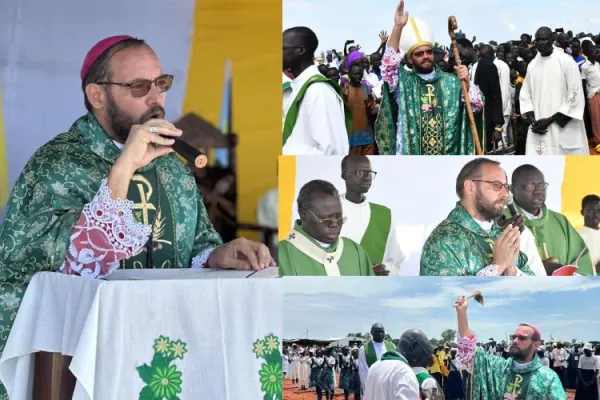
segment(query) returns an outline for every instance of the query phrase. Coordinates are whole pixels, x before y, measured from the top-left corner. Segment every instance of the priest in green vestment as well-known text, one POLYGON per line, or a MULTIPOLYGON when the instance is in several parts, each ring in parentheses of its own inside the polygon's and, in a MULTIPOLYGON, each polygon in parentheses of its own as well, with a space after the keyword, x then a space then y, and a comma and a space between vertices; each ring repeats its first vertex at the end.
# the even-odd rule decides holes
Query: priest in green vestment
POLYGON ((467 276, 534 275, 527 263, 529 258, 520 250, 520 227, 509 224, 502 230, 495 219, 502 217, 509 189, 505 173, 498 162, 482 157, 473 160, 466 164, 458 175, 456 183, 456 192, 459 200, 446 219, 438 225, 427 239, 422 250, 420 269, 420 275, 437 276, 441 275, 452 276, 467 276))
MULTIPOLYGON (((404 11, 404 4, 402 0, 396 10, 394 27, 388 41, 388 46, 383 57, 381 70, 384 83, 382 90, 382 101, 375 128, 375 138, 380 155, 467 155, 474 154, 474 146, 469 119, 463 99, 461 80, 469 84, 468 69, 464 66, 459 66, 456 75, 441 71, 435 64, 433 58, 433 46, 434 42, 431 28, 422 21, 409 16, 404 11), (408 72, 401 63, 405 53, 413 69, 408 72)), ((476 85, 470 85, 468 91, 474 113, 482 112, 483 98, 476 85)))
POLYGON ((462 364, 467 366, 467 370, 470 374, 467 389, 467 400, 497 399, 524 400, 567 400, 567 396, 558 376, 553 370, 543 365, 537 355, 537 351, 542 342, 541 332, 533 326, 528 324, 520 324, 512 335, 508 359, 491 354, 476 346, 477 338, 470 329, 467 316, 468 300, 462 295, 457 301, 455 306, 457 314, 458 332, 458 354, 462 364))
POLYGON ((342 235, 359 243, 367 252, 372 262, 376 264, 383 264, 391 275, 400 275, 401 264, 405 258, 400 246, 397 230, 394 223, 391 209, 383 205, 368 201, 367 195, 377 172, 372 170, 369 158, 365 156, 345 156, 341 164, 341 174, 346 186, 346 192, 341 196, 343 211, 347 219, 342 228, 342 235))
POLYGON ((549 274, 559 267, 565 265, 573 265, 578 267, 577 273, 581 275, 592 276, 594 272, 589 251, 583 239, 564 215, 548 209, 545 204, 546 198, 546 190, 549 184, 545 180, 543 173, 533 165, 525 164, 514 170, 512 177, 512 190, 517 208, 524 217, 526 227, 533 233, 538 251, 549 274))
MULTIPOLYGON (((165 92, 172 86, 173 76, 164 74, 155 53, 144 41, 127 36, 116 36, 102 40, 91 49, 84 61, 81 71, 82 86, 87 114, 74 122, 67 132, 59 135, 38 150, 28 162, 13 189, 7 207, 7 215, 0 229, 0 353, 4 347, 24 293, 33 275, 40 271, 59 271, 91 278, 104 278, 117 268, 194 268, 217 267, 256 270, 275 265, 265 245, 240 239, 224 244, 210 222, 199 190, 190 169, 175 156, 172 149, 173 139, 183 133, 164 119, 165 92)), ((0 384, 0 398, 6 393, 0 384)))
POLYGON ((397 349, 394 343, 385 339, 386 332, 384 326, 380 323, 373 324, 370 332, 372 339, 368 343, 364 343, 359 351, 358 366, 362 390, 364 391, 368 373, 371 366, 381 359, 382 355, 387 352, 397 349))
POLYGON ((377 273, 385 273, 385 266, 379 265, 374 267, 366 251, 357 243, 349 239, 340 236, 341 229, 346 220, 342 212, 342 207, 339 193, 331 183, 320 180, 314 180, 304 185, 301 189, 297 200, 298 210, 300 218, 296 223, 288 238, 280 242, 278 248, 278 264, 280 276, 372 276, 377 273))

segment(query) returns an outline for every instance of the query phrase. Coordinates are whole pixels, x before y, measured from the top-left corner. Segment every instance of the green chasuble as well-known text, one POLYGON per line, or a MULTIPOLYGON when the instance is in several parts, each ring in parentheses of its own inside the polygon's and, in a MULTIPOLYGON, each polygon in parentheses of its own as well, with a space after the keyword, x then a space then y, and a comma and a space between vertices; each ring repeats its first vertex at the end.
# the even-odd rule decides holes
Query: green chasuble
MULTIPOLYGON (((433 276, 443 275, 448 276, 474 276, 485 267, 493 264, 493 247, 495 242, 502 233, 502 229, 494 222, 491 231, 487 232, 472 218, 461 204, 457 202, 456 206, 450 213, 446 219, 436 227, 426 241, 422 251, 420 267, 420 275, 433 276)), ((527 265, 527 257, 524 253, 520 252, 515 264, 525 275, 534 275, 527 265)))
POLYGON ((292 232, 287 239, 279 242, 278 251, 278 258, 279 276, 375 276, 371 261, 365 251, 355 242, 347 238, 339 237, 333 245, 328 248, 321 245, 311 237, 302 229, 300 221, 298 219, 292 232))
MULTIPOLYGON (((372 339, 365 347, 365 357, 368 367, 371 367, 374 363, 378 361, 376 351, 372 339)), ((388 352, 395 352, 396 347, 393 342, 388 341, 384 340, 383 344, 385 349, 384 354, 388 352)))
POLYGON ((540 257, 544 260, 555 257, 560 265, 576 265, 578 268, 578 273, 584 275, 593 276, 592 262, 589 251, 583 239, 570 223, 565 216, 548 209, 544 204, 542 208, 543 217, 539 219, 527 219, 526 215, 519 206, 515 203, 519 211, 524 217, 524 222, 526 226, 533 234, 540 257))
POLYGON ((474 147, 470 124, 464 103, 461 99, 462 89, 460 80, 452 74, 443 72, 436 67, 434 79, 428 80, 411 71, 407 71, 400 65, 398 89, 394 93, 390 93, 388 84, 384 83, 382 90, 382 101, 375 128, 375 137, 380 155, 474 155, 474 147), (397 133, 400 127, 400 144, 397 133))
MULTIPOLYGON (((295 126, 299 110, 306 91, 310 85, 317 82, 329 84, 341 98, 343 98, 342 89, 338 84, 320 74, 316 74, 309 78, 300 89, 294 98, 284 119, 283 132, 283 140, 282 145, 285 145, 288 139, 291 135, 295 126)), ((345 123, 348 135, 350 136, 352 131, 352 114, 346 104, 344 102, 345 119, 345 123)))
MULTIPOLYGON (((57 271, 65 259, 75 223, 79 220, 84 206, 94 198, 120 152, 93 116, 88 114, 75 122, 68 132, 61 134, 39 149, 28 162, 13 189, 7 207, 6 219, 0 227, 0 351, 3 350, 20 302, 28 284, 34 274, 41 271, 57 271)), ((153 268, 189 268, 193 257, 208 249, 221 245, 222 241, 210 222, 194 178, 187 166, 172 153, 154 161, 135 173, 128 190, 128 199, 134 203, 133 214, 136 221, 152 224, 153 268)), ((145 248, 140 253, 120 263, 121 268, 147 268, 148 255, 145 248)), ((0 386, 0 399, 4 390, 0 386)))
POLYGON ((484 349, 477 349, 473 361, 473 369, 467 386, 467 400, 499 399, 526 400, 566 400, 567 397, 560 380, 554 371, 542 365, 537 355, 530 364, 524 367, 514 364, 512 358, 507 359, 487 353, 484 349))
POLYGON ((378 264, 382 263, 387 245, 388 239, 391 229, 392 220, 391 211, 388 207, 374 203, 369 203, 371 213, 369 222, 360 244, 363 249, 369 254, 371 260, 374 264, 378 264))

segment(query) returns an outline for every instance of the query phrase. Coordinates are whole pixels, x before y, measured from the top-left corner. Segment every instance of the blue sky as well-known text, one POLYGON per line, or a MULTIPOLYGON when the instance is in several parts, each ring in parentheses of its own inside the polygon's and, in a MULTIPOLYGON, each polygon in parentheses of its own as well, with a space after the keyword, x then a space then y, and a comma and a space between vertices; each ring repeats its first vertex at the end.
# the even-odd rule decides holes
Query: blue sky
POLYGON ((442 331, 449 328, 456 329, 456 315, 453 305, 457 297, 479 289, 483 293, 485 305, 481 306, 471 299, 469 305, 470 327, 483 342, 492 337, 499 341, 511 334, 519 323, 530 323, 539 327, 544 339, 566 340, 577 339, 583 341, 600 340, 600 319, 595 318, 600 302, 600 280, 583 277, 561 278, 522 277, 516 278, 439 278, 435 277, 389 278, 348 278, 294 278, 284 279, 284 338, 304 338, 308 329, 308 337, 315 339, 340 338, 351 332, 368 332, 373 323, 380 322, 393 337, 399 337, 405 330, 413 328, 421 329, 431 337, 439 338, 442 331))
MULTIPOLYGON (((447 19, 451 14, 457 18, 458 25, 470 40, 475 35, 478 41, 497 41, 518 40, 522 33, 534 34, 536 29, 545 25, 554 28, 564 27, 565 31, 572 30, 575 34, 589 31, 597 35, 600 30, 600 2, 589 0, 570 2, 559 0, 534 0, 528 1, 506 0, 465 0, 458 2, 443 0, 430 0, 425 2, 410 0, 406 0, 405 6, 410 15, 425 21, 432 26, 436 41, 448 45, 447 19)), ((350 0, 283 0, 283 29, 295 26, 307 26, 314 30, 320 41, 319 51, 335 48, 342 52, 344 42, 349 39, 356 40, 367 53, 375 52, 379 44, 378 34, 382 29, 390 32, 393 25, 395 9, 399 1, 394 0, 380 0, 370 3, 366 1, 350 0)))

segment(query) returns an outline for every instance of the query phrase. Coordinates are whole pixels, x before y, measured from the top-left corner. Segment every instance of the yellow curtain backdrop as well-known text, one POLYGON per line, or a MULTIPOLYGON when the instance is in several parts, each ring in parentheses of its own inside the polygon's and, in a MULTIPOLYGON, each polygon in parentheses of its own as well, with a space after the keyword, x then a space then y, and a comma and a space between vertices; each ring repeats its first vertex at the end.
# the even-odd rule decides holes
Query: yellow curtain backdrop
MULTIPOLYGON (((218 126, 224 85, 226 60, 231 58, 233 87, 232 124, 233 130, 239 137, 237 152, 237 166, 238 220, 243 223, 256 221, 256 209, 260 197, 277 185, 276 158, 281 152, 281 67, 282 13, 280 0, 196 0, 194 28, 183 113, 194 112, 218 126)), ((243 236, 256 239, 256 235, 240 231, 243 236)))
POLYGON ((565 170, 562 188, 562 208, 561 212, 566 216, 577 230, 583 225, 583 218, 581 214, 581 201, 586 195, 593 194, 600 195, 600 180, 596 179, 596 174, 600 169, 600 158, 589 156, 567 156, 565 159, 565 170))
POLYGON ((8 171, 8 163, 5 144, 3 113, 2 83, 0 79, 0 209, 5 206, 8 199, 9 194, 8 171))
POLYGON ((283 240, 289 235, 290 231, 289 223, 292 219, 292 214, 295 198, 296 174, 296 156, 279 156, 279 187, 279 210, 278 214, 279 228, 278 234, 279 236, 279 240, 283 240))

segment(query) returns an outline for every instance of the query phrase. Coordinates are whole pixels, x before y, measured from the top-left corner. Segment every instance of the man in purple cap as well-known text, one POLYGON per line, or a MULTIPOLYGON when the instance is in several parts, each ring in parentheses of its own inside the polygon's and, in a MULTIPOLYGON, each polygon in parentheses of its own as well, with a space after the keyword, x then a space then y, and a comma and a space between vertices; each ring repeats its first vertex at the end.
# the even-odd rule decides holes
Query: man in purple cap
MULTIPOLYGON (((0 228, 0 331, 7 332, 12 324, 19 302, 32 275, 39 271, 58 271, 94 278, 103 278, 118 268, 221 268, 258 270, 275 265, 266 246, 240 238, 224 245, 210 222, 192 173, 175 155, 171 146, 182 132, 165 119, 165 95, 173 81, 173 76, 164 73, 155 53, 144 41, 127 36, 114 36, 101 41, 90 50, 81 69, 82 86, 87 114, 76 121, 66 133, 61 134, 39 149, 29 161, 14 188, 9 200, 5 222, 0 228)), ((1 335, 0 352, 7 335, 1 335)))
POLYGON ((490 354, 486 351, 476 346, 477 339, 469 327, 467 315, 468 300, 462 295, 455 304, 458 326, 458 356, 462 364, 467 366, 467 370, 471 375, 468 383, 467 394, 467 400, 484 399, 508 399, 513 400, 524 399, 567 400, 567 396, 559 378, 555 372, 548 367, 544 366, 537 355, 538 348, 542 343, 541 332, 535 327, 528 324, 519 324, 512 336, 508 359, 490 354))

